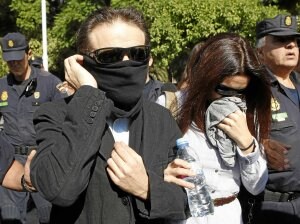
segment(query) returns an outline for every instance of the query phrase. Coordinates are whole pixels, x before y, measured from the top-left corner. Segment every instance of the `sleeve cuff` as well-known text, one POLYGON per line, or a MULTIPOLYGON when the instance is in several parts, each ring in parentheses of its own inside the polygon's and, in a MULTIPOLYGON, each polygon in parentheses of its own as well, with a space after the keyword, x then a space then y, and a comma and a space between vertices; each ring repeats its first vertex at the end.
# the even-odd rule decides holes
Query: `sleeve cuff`
POLYGON ((248 154, 249 155, 244 155, 242 151, 241 151, 239 147, 237 147, 238 156, 239 156, 241 162, 246 165, 250 165, 256 162, 258 159, 260 155, 259 145, 256 139, 255 140, 255 146, 254 151, 248 154))

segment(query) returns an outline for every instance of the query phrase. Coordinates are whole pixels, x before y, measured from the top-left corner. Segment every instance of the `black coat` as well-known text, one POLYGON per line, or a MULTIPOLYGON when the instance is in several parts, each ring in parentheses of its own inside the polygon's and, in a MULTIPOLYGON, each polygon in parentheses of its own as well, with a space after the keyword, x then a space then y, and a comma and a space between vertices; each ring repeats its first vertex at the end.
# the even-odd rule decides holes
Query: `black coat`
MULTIPOLYGON (((31 164, 31 177, 33 184, 44 197, 54 204, 51 219, 52 223, 115 224, 120 223, 162 223, 164 218, 174 218, 181 219, 185 218, 185 209, 187 205, 186 195, 183 189, 173 184, 163 182, 163 172, 169 162, 175 158, 175 140, 181 136, 181 132, 168 110, 151 102, 143 102, 142 112, 143 114, 142 149, 138 149, 145 165, 149 177, 150 197, 147 203, 119 189, 110 179, 105 169, 107 165, 106 160, 110 157, 114 141, 113 137, 106 123, 106 118, 110 116, 112 102, 105 97, 103 92, 95 88, 84 86, 79 89, 69 101, 60 101, 43 105, 37 112, 34 120, 37 133, 38 152, 31 164)), ((130 136, 134 134, 130 132, 130 136)))

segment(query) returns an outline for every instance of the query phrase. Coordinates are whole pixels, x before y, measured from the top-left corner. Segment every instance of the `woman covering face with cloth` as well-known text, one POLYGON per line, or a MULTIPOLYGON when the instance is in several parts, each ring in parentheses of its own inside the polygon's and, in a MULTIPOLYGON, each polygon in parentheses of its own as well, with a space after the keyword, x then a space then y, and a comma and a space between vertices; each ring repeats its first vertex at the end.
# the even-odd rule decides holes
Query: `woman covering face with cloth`
MULTIPOLYGON (((251 194, 257 194, 263 191, 267 180, 267 173, 266 162, 263 156, 263 148, 261 144, 261 140, 268 137, 271 92, 265 73, 253 50, 247 41, 238 35, 229 33, 218 35, 209 39, 197 52, 192 55, 187 64, 187 73, 188 77, 187 86, 181 92, 178 120, 179 125, 189 143, 191 148, 199 158, 199 162, 203 168, 210 195, 214 202, 215 209, 214 214, 198 218, 192 217, 186 220, 186 223, 204 223, 215 224, 219 223, 242 224, 241 209, 240 204, 236 197, 239 192, 241 182, 251 194)), ((187 182, 178 177, 193 175, 187 162, 176 158, 165 171, 165 180, 189 188, 194 188, 193 184, 187 182)))

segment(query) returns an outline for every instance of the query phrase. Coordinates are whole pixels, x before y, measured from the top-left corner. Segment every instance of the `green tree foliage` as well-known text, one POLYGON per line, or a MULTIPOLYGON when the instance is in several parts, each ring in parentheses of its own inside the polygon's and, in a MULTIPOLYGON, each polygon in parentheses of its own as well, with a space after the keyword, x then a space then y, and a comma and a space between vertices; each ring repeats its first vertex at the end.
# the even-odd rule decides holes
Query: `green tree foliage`
MULTIPOLYGON (((115 7, 124 6, 132 6, 143 11, 146 19, 150 26, 152 54, 154 59, 154 64, 153 71, 160 80, 167 80, 167 70, 173 59, 179 56, 181 52, 187 52, 197 43, 204 40, 210 36, 223 32, 237 32, 253 41, 255 38, 255 25, 257 21, 267 17, 272 17, 281 12, 277 6, 264 6, 260 0, 192 0, 174 0, 170 1, 166 0, 114 0, 110 1, 80 0, 65 0, 63 4, 53 6, 53 0, 48 0, 48 42, 49 64, 50 71, 63 76, 63 59, 75 52, 75 33, 83 19, 92 11, 106 4, 110 4, 115 7)), ((41 0, 11 0, 10 9, 15 16, 17 29, 27 35, 31 40, 30 44, 34 49, 34 53, 40 55, 42 51, 41 46, 42 33, 41 32, 41 13, 40 4, 41 0)), ((6 68, 0 64, 0 71, 2 75, 6 68)), ((4 12, 0 8, 0 21, 4 12)))
MULTIPOLYGON (((10 26, 11 23, 12 28, 8 27, 5 30, 1 31, 1 36, 2 36, 9 32, 22 32, 30 40, 29 45, 37 55, 41 55, 42 51, 41 46, 41 5, 40 0, 29 0, 25 1, 21 0, 5 0, 8 5, 0 8, 0 20, 2 20, 6 17, 1 17, 4 9, 9 16, 10 14, 9 24, 5 23, 0 23, 6 25, 4 26, 10 26), (14 21, 14 23, 11 22, 14 21)), ((2 76, 8 71, 6 64, 2 59, 2 55, 0 58, 0 75, 2 76)))
POLYGON ((48 42, 49 52, 49 56, 55 55, 57 57, 50 57, 49 63, 49 67, 62 78, 63 68, 63 59, 75 53, 76 52, 75 45, 75 35, 81 23, 86 17, 89 14, 96 9, 96 5, 90 2, 84 0, 80 1, 76 0, 68 0, 62 8, 60 13, 56 15, 53 26, 49 32, 49 38, 48 42))
POLYGON ((275 5, 279 7, 280 8, 288 10, 292 15, 299 15, 300 13, 300 4, 299 0, 262 0, 263 4, 266 5, 275 5))
MULTIPOLYGON (((270 6, 263 6, 260 1, 238 0, 209 0, 205 1, 201 0, 189 1, 178 0, 168 1, 148 1, 144 0, 140 7, 144 12, 151 25, 151 29, 153 52, 154 57, 159 64, 158 68, 167 68, 170 62, 181 52, 192 48, 195 44, 208 38, 209 36, 224 32, 234 32, 239 33, 253 42, 255 38, 255 28, 256 22, 266 17, 273 16, 279 13, 278 7, 270 6)), ((157 75, 161 79, 165 79, 165 75, 163 71, 157 75)))
POLYGON ((1 23, 0 30, 0 37, 5 34, 9 31, 13 31, 16 30, 15 17, 14 13, 12 12, 11 11, 9 7, 11 3, 11 0, 1 0, 0 3, 0 25, 1 23))

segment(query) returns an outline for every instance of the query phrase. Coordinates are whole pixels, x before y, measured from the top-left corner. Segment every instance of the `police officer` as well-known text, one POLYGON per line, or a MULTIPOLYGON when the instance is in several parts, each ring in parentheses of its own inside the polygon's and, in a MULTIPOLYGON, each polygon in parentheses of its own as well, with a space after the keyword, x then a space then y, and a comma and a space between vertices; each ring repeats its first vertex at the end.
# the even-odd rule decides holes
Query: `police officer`
POLYGON ((32 56, 30 60, 29 59, 29 64, 35 67, 42 69, 44 69, 43 62, 43 61, 42 57, 36 56, 32 56))
MULTIPOLYGON (((286 152, 286 158, 289 162, 289 166, 284 169, 275 170, 269 167, 269 179, 263 196, 263 200, 260 206, 254 223, 270 223, 274 224, 278 223, 291 224, 295 224, 300 223, 300 126, 300 113, 299 109, 300 89, 300 85, 299 78, 293 70, 297 66, 299 55, 299 51, 297 43, 297 39, 300 35, 297 31, 297 18, 294 16, 279 15, 274 18, 268 19, 258 22, 256 26, 257 46, 259 55, 267 69, 271 82, 271 87, 273 96, 271 104, 272 115, 271 119, 272 121, 270 133, 270 138, 278 141, 290 147, 286 152)), ((267 156, 272 152, 266 150, 267 156)))
MULTIPOLYGON (((0 132, 1 138, 12 146, 14 155, 14 159, 24 164, 27 156, 31 150, 36 148, 35 133, 33 122, 33 114, 40 105, 48 101, 52 101, 64 97, 55 86, 61 82, 58 78, 47 72, 29 65, 29 61, 32 53, 26 40, 25 36, 20 33, 9 33, 1 39, 1 44, 4 62, 6 61, 10 72, 0 80, 0 114, 4 121, 3 131, 0 132)), ((49 216, 51 208, 51 204, 40 196, 39 193, 17 192, 0 187, 0 201, 1 217, 2 223, 11 222, 12 220, 26 223, 27 202, 30 194, 37 208, 40 223, 45 223, 49 222, 49 216)))

